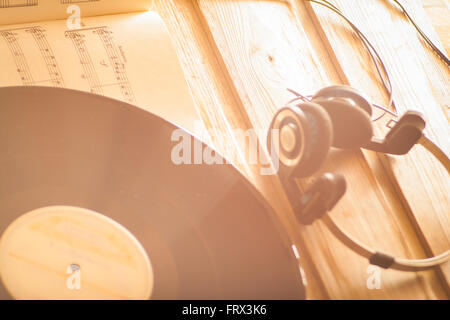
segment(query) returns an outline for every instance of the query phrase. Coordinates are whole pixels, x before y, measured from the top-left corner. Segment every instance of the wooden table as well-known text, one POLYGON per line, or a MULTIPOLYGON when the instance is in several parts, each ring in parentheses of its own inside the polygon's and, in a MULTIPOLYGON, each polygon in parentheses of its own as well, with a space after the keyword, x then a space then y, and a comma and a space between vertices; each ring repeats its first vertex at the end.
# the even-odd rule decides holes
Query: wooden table
MULTIPOLYGON (((156 0, 155 4, 173 36, 178 54, 203 123, 210 134, 210 143, 222 152, 231 146, 245 153, 245 146, 233 140, 232 129, 257 129, 260 141, 265 142, 265 133, 276 110, 293 97, 285 89, 292 88, 308 95, 329 84, 351 84, 368 94, 375 102, 387 104, 387 97, 366 52, 356 36, 342 20, 330 11, 302 0, 281 1, 199 0, 156 0)), ((450 248, 450 198, 448 194, 450 179, 437 162, 419 147, 405 157, 384 156, 367 151, 334 151, 323 170, 344 173, 349 183, 349 191, 331 215, 353 235, 369 245, 398 256, 419 258, 442 252, 450 248)), ((381 270, 381 289, 369 289, 366 282, 373 274, 367 261, 354 254, 335 239, 320 221, 309 227, 299 226, 275 176, 260 176, 257 166, 246 165, 241 159, 235 159, 235 163, 265 196, 277 213, 292 240, 300 250, 302 267, 306 273, 308 298, 313 299, 449 299, 450 263, 427 272, 406 273, 381 270)), ((424 43, 402 13, 391 1, 371 0, 334 0, 336 4, 367 34, 385 61, 393 81, 395 99, 400 113, 410 108, 422 111, 428 120, 427 134, 450 152, 448 116, 450 101, 450 71, 424 43)), ((450 52, 449 5, 448 0, 401 0, 429 37, 450 52)), ((385 122, 377 124, 377 134, 386 134, 385 122)))

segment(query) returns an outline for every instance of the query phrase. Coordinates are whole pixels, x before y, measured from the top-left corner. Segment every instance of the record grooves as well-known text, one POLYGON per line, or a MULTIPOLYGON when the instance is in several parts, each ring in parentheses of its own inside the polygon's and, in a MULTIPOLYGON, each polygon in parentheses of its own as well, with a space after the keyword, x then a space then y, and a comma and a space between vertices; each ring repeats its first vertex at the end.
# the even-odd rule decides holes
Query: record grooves
MULTIPOLYGON (((111 219, 127 229, 140 243, 150 259, 154 277, 152 299, 303 299, 304 293, 298 263, 292 251, 288 240, 273 212, 249 182, 232 165, 175 165, 171 160, 171 152, 175 143, 171 141, 171 134, 177 127, 150 113, 128 104, 107 98, 71 90, 40 87, 12 87, 0 89, 0 235, 18 218, 28 212, 49 206, 70 206, 94 211, 111 219)), ((11 298, 4 286, 0 283, 0 298, 11 298)), ((116 267, 112 264, 104 264, 103 269, 110 270, 116 267)))

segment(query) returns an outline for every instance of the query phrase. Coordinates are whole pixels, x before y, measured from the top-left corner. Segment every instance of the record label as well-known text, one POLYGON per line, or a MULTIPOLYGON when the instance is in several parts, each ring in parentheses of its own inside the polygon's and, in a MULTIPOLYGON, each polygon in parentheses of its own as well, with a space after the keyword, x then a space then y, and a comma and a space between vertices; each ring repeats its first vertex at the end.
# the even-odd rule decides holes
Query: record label
POLYGON ((35 210, 19 217, 7 229, 0 240, 0 275, 7 289, 14 298, 21 299, 146 299, 150 297, 153 285, 153 273, 149 258, 142 246, 134 236, 120 224, 105 216, 90 210, 74 207, 62 206, 60 207, 47 207, 35 210))

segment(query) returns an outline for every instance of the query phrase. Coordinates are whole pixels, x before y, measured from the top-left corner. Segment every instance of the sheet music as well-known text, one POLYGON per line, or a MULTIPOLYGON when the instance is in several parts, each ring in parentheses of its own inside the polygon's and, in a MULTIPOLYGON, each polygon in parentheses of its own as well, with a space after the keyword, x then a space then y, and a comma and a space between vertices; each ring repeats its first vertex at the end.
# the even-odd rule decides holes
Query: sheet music
POLYGON ((67 19, 68 16, 67 9, 70 5, 77 5, 80 9, 82 19, 93 16, 127 13, 150 10, 152 5, 152 0, 62 0, 0 0, 0 25, 4 25, 51 20, 67 19))
POLYGON ((88 81, 91 92, 102 95, 113 95, 115 90, 120 90, 122 94, 122 99, 127 102, 132 103, 137 103, 128 78, 124 59, 121 55, 120 51, 115 43, 112 33, 109 28, 105 26, 74 30, 67 30, 64 35, 72 40, 84 72, 83 77, 88 81), (96 57, 91 56, 91 48, 99 44, 95 42, 100 42, 104 50, 103 55, 96 55, 96 57), (103 69, 102 66, 110 69, 109 76, 101 78, 102 71, 98 72, 97 69, 103 69), (113 88, 109 94, 106 90, 113 88), (97 63, 94 59, 97 58, 97 63))
MULTIPOLYGON (((55 57, 49 44, 45 36, 44 29, 38 26, 30 26, 32 27, 15 28, 4 30, 0 30, 0 38, 3 38, 10 52, 12 58, 14 62, 17 73, 23 85, 50 85, 58 87, 64 87, 64 82, 55 57), (47 69, 47 74, 44 73, 32 72, 32 68, 36 65, 30 65, 31 61, 29 62, 25 54, 25 49, 22 44, 28 42, 35 42, 41 56, 42 62, 47 69)), ((4 72, 7 71, 5 66, 4 72)))
POLYGON ((68 30, 64 20, 7 26, 0 26, 0 86, 12 86, 16 85, 65 87, 89 92, 110 97, 136 105, 177 124, 194 133, 196 129, 195 123, 198 115, 168 33, 163 22, 156 12, 148 12, 84 18, 84 25, 82 29, 68 30))

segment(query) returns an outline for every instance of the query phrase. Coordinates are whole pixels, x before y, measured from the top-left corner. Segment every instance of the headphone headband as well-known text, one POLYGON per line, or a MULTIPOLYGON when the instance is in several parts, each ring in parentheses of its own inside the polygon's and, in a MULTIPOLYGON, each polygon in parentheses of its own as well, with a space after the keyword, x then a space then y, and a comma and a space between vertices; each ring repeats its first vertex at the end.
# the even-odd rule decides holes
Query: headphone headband
MULTIPOLYGON (((321 219, 332 233, 344 244, 356 253, 368 259, 371 264, 379 266, 386 269, 393 269, 403 271, 419 271, 426 270, 449 261, 450 257, 450 249, 437 256, 425 259, 415 259, 413 260, 393 257, 391 255, 379 252, 368 247, 358 241, 351 236, 334 221, 326 212, 319 218, 316 214, 315 218, 311 219, 312 213, 307 208, 304 202, 293 207, 299 212, 299 221, 305 224, 311 224, 314 220, 321 219), (307 221, 306 219, 301 217, 307 217, 307 221)), ((446 169, 450 175, 450 160, 441 148, 423 134, 422 134, 416 143, 421 145, 437 159, 446 169)), ((314 202, 320 202, 324 203, 323 199, 311 197, 311 189, 314 193, 314 186, 304 194, 314 202)), ((337 202, 335 198, 333 204, 329 207, 327 211, 331 210, 337 202)), ((308 208, 314 207, 315 203, 307 203, 308 208)), ((327 174, 329 179, 333 175, 327 174)), ((283 184, 286 188, 290 186, 283 184)), ((294 199, 291 195, 290 199, 294 199)))

